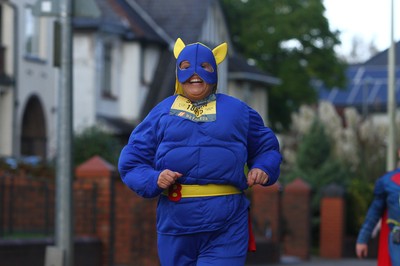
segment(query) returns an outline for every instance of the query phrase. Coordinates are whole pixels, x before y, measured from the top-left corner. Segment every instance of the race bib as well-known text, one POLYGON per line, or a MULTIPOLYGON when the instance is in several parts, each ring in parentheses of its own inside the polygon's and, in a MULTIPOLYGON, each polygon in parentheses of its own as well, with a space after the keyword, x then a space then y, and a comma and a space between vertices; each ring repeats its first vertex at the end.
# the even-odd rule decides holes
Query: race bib
POLYGON ((171 107, 170 111, 170 115, 174 115, 197 122, 211 122, 216 120, 216 99, 215 95, 211 95, 209 99, 203 103, 199 104, 193 103, 188 99, 180 95, 178 95, 171 107))

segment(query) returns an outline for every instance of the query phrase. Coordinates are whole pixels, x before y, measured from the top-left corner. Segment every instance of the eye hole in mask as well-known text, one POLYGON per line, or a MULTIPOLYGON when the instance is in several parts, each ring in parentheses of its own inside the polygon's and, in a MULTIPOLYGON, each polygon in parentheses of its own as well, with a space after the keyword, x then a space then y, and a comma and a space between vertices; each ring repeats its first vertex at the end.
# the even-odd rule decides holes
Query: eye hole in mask
POLYGON ((213 71, 214 73, 214 70, 211 64, 206 62, 204 63, 203 64, 202 62, 201 67, 208 72, 212 73, 213 71))
MULTIPOLYGON (((206 62, 205 62, 201 64, 201 67, 206 71, 213 74, 214 70, 211 64, 206 62)), ((190 68, 190 66, 191 66, 189 61, 182 61, 180 65, 179 66, 180 70, 185 70, 190 68)))

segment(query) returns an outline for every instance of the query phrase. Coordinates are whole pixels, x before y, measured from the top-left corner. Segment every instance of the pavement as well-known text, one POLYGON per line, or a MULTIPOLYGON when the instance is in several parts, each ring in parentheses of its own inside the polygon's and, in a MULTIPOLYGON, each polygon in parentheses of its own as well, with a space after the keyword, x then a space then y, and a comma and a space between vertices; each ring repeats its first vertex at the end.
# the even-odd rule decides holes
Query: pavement
POLYGON ((283 257, 280 263, 268 264, 250 264, 245 266, 286 266, 284 265, 291 266, 377 266, 377 259, 360 259, 354 258, 332 259, 326 259, 317 257, 313 257, 307 261, 303 261, 296 258, 288 257, 283 257))

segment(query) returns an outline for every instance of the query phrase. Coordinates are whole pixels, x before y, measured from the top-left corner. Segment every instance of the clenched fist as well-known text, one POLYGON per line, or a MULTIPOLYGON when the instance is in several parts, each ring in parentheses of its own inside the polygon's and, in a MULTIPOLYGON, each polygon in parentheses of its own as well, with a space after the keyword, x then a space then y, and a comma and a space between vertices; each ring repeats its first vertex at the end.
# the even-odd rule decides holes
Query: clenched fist
POLYGON ((249 187, 254 186, 252 185, 258 184, 262 185, 267 183, 269 178, 269 176, 262 170, 258 168, 254 168, 250 170, 247 177, 247 183, 249 187))
POLYGON ((166 189, 171 185, 175 183, 178 178, 182 176, 182 174, 178 172, 173 171, 166 169, 167 170, 163 170, 160 174, 157 181, 157 185, 162 189, 166 189))

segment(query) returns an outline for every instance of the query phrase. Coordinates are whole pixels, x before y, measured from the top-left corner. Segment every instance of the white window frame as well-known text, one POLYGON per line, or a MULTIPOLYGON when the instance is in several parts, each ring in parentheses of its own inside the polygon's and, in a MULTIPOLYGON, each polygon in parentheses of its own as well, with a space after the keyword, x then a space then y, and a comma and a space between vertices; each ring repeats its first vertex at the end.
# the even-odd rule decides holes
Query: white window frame
POLYGON ((33 15, 33 5, 26 5, 24 11, 25 21, 24 25, 25 25, 24 37, 25 45, 24 47, 26 55, 29 57, 39 59, 45 59, 46 55, 46 36, 47 20, 43 17, 38 17, 33 15))

